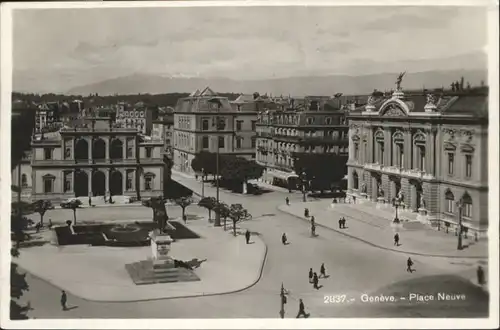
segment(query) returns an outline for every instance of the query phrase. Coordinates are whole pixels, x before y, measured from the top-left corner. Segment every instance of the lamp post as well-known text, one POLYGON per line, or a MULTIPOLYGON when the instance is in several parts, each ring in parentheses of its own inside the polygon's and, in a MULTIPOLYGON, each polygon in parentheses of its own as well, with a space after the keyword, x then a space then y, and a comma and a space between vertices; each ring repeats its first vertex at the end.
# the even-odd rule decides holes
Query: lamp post
POLYGON ((204 172, 205 174, 204 168, 201 169, 202 173, 201 177, 202 189, 202 198, 204 198, 204 172))
POLYGON ((393 223, 397 223, 396 224, 400 223, 400 221, 398 217, 398 209, 401 203, 400 198, 396 197, 393 202, 393 206, 395 207, 396 211, 395 217, 393 221, 393 223))
POLYGON ((457 248, 458 250, 462 250, 463 249, 462 242, 462 215, 463 201, 461 198, 460 200, 456 202, 456 204, 458 208, 458 227, 459 225, 458 234, 458 241, 457 248))
MULTIPOLYGON (((219 157, 220 153, 219 142, 219 136, 217 133, 217 137, 216 160, 216 194, 217 206, 219 203, 219 157)), ((217 105, 216 126, 216 130, 218 134, 219 131, 219 116, 220 108, 223 106, 218 98, 213 98, 208 100, 209 103, 212 103, 217 105)), ((220 213, 216 211, 216 218, 215 223, 216 225, 220 225, 220 213)))
POLYGON ((305 171, 303 172, 302 173, 302 188, 303 198, 303 202, 306 202, 306 175, 305 171))

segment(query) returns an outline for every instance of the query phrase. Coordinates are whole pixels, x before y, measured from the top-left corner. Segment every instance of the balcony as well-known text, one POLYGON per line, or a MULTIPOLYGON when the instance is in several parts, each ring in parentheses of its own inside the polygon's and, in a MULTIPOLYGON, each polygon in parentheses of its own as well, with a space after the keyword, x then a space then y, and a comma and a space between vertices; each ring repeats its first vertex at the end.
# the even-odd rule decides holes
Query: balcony
POLYGON ((346 138, 341 138, 330 136, 304 136, 303 138, 303 142, 312 143, 324 144, 325 143, 337 145, 348 145, 350 141, 346 138))
POLYGON ((273 139, 277 141, 292 142, 297 142, 302 140, 303 138, 299 136, 285 135, 279 134, 275 134, 273 138, 273 139))

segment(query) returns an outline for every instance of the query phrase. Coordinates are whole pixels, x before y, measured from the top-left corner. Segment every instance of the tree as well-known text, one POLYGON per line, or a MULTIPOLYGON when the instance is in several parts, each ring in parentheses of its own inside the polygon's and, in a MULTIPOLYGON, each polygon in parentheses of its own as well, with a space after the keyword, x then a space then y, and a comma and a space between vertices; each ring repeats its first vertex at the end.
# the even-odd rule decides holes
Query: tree
POLYGON ((246 184, 248 180, 260 178, 265 168, 254 161, 251 161, 241 157, 236 157, 232 155, 224 155, 222 164, 221 173, 221 177, 226 180, 230 180, 236 185, 246 184))
MULTIPOLYGON (((11 270, 10 284, 11 288, 10 315, 10 319, 15 320, 23 320, 28 319, 27 312, 32 309, 29 302, 26 306, 21 306, 16 300, 20 299, 23 296, 24 292, 29 290, 29 287, 27 283, 25 278, 26 274, 19 273, 18 266, 17 264, 11 261, 11 270)), ((19 251, 15 248, 11 248, 11 252, 12 260, 19 256, 19 251)))
POLYGON ((225 203, 224 202, 220 202, 214 206, 214 212, 218 213, 221 219, 222 218, 224 222, 224 232, 226 229, 227 218, 230 216, 230 210, 229 206, 225 203))
POLYGON ((330 190, 334 185, 338 185, 347 173, 347 162, 348 156, 332 154, 304 153, 296 153, 294 156, 294 171, 306 182, 311 182, 309 188, 311 191, 316 188, 322 192, 325 190, 330 190), (302 177, 302 173, 305 173, 305 177, 302 177))
POLYGON ((193 203, 193 201, 191 197, 183 197, 179 198, 174 200, 174 201, 177 205, 181 207, 182 211, 182 218, 185 223, 187 219, 186 220, 185 210, 187 207, 193 203))
MULTIPOLYGON (((205 197, 201 199, 198 204, 199 206, 207 209, 209 213, 209 219, 208 217, 209 223, 211 220, 211 213, 212 211, 215 207, 217 203, 216 199, 213 197, 205 197)), ((218 225, 216 222, 215 226, 220 226, 220 222, 218 225)))
POLYGON ((235 237, 236 235, 236 224, 240 221, 241 221, 245 214, 247 214, 247 210, 243 208, 241 204, 231 204, 229 212, 229 216, 233 223, 233 233, 235 237))
POLYGON ((37 200, 37 201, 33 203, 33 208, 34 212, 36 212, 40 214, 40 226, 43 227, 43 218, 47 210, 52 209, 53 207, 52 203, 48 200, 37 200))
MULTIPOLYGON (((214 176, 217 174, 216 163, 216 159, 217 155, 214 153, 203 151, 198 153, 192 161, 191 166, 194 171, 198 173, 202 173, 203 176, 210 175, 214 176)), ((221 161, 223 157, 221 154, 219 157, 219 161, 221 161)), ((219 163, 221 169, 222 162, 219 163)))
POLYGON ((82 206, 80 205, 84 204, 78 199, 75 199, 68 202, 68 208, 72 210, 73 211, 74 219, 74 224, 75 226, 77 222, 76 219, 76 210, 82 206))

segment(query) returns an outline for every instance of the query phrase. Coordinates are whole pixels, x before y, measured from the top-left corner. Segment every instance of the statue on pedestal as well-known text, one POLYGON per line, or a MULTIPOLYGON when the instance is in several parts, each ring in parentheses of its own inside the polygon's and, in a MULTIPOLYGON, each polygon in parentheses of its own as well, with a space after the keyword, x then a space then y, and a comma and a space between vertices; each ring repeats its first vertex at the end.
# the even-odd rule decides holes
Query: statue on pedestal
POLYGON ((397 90, 397 91, 401 90, 401 86, 402 80, 404 76, 406 73, 407 72, 404 72, 400 73, 398 77, 396 82, 397 90))
POLYGON ((425 209, 425 199, 423 194, 421 194, 420 199, 420 208, 425 209))
POLYGON ((401 202, 405 201, 404 200, 404 195, 401 189, 400 189, 397 194, 396 198, 401 202))
POLYGON ((366 193, 367 190, 366 183, 363 182, 361 186, 361 193, 367 194, 366 193))
POLYGON ((384 191, 380 185, 378 188, 378 197, 384 197, 384 191))

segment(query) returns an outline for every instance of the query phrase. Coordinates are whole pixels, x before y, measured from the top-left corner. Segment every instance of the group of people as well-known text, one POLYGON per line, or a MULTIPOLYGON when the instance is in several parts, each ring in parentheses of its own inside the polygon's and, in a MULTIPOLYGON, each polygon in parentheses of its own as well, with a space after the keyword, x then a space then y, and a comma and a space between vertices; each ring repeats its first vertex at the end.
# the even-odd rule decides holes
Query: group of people
POLYGON ((338 221, 339 225, 340 230, 341 229, 345 229, 346 221, 345 217, 341 217, 338 221))
POLYGON ((319 289, 319 285, 318 287, 320 277, 326 278, 326 270, 324 264, 325 263, 322 263, 320 269, 320 273, 319 277, 315 271, 314 273, 312 268, 310 268, 308 276, 309 276, 309 283, 312 283, 314 288, 317 289, 319 289))

